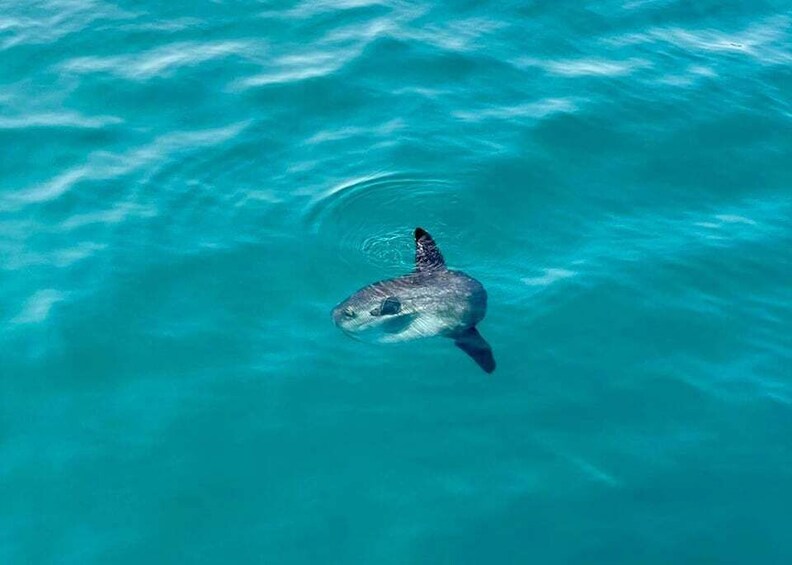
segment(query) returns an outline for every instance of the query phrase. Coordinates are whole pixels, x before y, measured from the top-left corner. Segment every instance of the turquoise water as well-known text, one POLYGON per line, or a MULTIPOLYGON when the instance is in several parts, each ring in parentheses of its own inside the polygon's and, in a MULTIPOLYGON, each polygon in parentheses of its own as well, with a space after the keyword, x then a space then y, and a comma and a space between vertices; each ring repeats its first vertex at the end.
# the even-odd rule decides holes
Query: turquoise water
POLYGON ((792 558, 792 13, 788 1, 415 2, 358 0, 286 2, 0 1, 0 563, 377 563, 790 563, 792 558), (479 279, 489 292, 489 311, 480 328, 494 349, 499 369, 489 377, 444 339, 378 346, 349 340, 330 321, 331 307, 364 284, 412 270, 412 230, 419 225, 433 233, 449 264, 479 279))

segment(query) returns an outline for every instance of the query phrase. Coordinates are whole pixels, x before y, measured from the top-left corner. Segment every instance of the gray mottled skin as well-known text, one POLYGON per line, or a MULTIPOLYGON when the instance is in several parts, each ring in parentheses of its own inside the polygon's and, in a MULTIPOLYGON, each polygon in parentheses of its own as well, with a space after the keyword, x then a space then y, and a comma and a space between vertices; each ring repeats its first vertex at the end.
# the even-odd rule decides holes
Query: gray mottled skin
POLYGON ((474 327, 486 316, 487 294, 481 283, 464 273, 447 269, 441 253, 429 234, 419 227, 416 231, 416 271, 397 278, 376 282, 361 289, 335 307, 332 312, 333 322, 349 336, 368 342, 391 343, 435 336, 447 337, 455 340, 456 345, 468 354, 487 372, 492 372, 496 366, 490 348, 474 327))

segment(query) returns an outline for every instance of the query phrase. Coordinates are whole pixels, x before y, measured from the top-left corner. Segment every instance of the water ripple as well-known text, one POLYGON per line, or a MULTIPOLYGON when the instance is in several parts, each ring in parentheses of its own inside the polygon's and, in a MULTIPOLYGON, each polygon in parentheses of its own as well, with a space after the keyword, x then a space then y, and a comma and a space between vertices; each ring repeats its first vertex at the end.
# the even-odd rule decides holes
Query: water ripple
POLYGON ((140 54, 103 57, 90 56, 71 59, 60 66, 62 70, 82 75, 93 73, 109 73, 128 80, 143 81, 155 77, 169 74, 181 68, 198 65, 212 60, 235 56, 247 58, 260 51, 262 47, 252 42, 239 41, 211 42, 178 42, 159 47, 140 54))
POLYGON ((51 112, 53 113, 31 114, 23 115, 16 117, 0 117, 0 130, 22 130, 32 128, 63 128, 86 129, 101 129, 108 126, 123 123, 123 119, 115 116, 84 116, 80 114, 67 112, 51 112))
POLYGON ((341 260, 349 261, 349 255, 363 257, 369 264, 403 270, 412 266, 412 229, 421 223, 432 227, 436 234, 442 229, 444 212, 459 206, 453 182, 447 180, 406 173, 378 173, 341 182, 313 199, 306 209, 303 220, 310 232, 335 243, 341 260))
POLYGON ((65 298, 64 294, 54 289, 44 289, 36 292, 27 300, 23 307, 21 312, 10 322, 13 324, 27 324, 40 323, 45 321, 54 305, 65 298))
POLYGON ((20 3, 4 2, 0 7, 4 13, 0 15, 0 51, 20 45, 30 45, 52 43, 68 35, 77 33, 90 27, 92 23, 104 20, 121 21, 133 18, 134 14, 100 0, 85 0, 77 2, 70 0, 52 0, 48 2, 26 2, 20 3))
POLYGON ((758 63, 765 65, 788 65, 792 58, 788 48, 788 32, 790 21, 788 16, 777 16, 752 24, 740 31, 728 32, 712 29, 687 29, 675 27, 661 28, 653 28, 645 32, 627 34, 607 39, 607 43, 618 46, 626 46, 649 43, 665 43, 692 52, 706 52, 718 54, 739 54, 753 59, 758 63))
POLYGON ((626 60, 583 58, 550 60, 531 57, 520 57, 512 63, 519 68, 539 68, 556 75, 573 77, 592 76, 602 76, 609 77, 628 75, 638 70, 652 66, 650 61, 640 58, 633 58, 626 60))
POLYGON ((462 121, 477 122, 490 119, 501 120, 526 119, 536 121, 558 114, 575 112, 578 108, 580 102, 571 98, 549 98, 537 101, 511 106, 505 106, 486 108, 477 111, 465 110, 455 111, 454 115, 462 121))
POLYGON ((332 74, 336 72, 346 64, 359 56, 362 50, 358 48, 349 48, 342 50, 337 49, 329 52, 320 51, 309 53, 285 55, 269 63, 267 70, 252 76, 237 81, 236 85, 242 89, 296 82, 332 74))
POLYGON ((12 208, 22 205, 50 201, 58 198, 80 182, 96 180, 104 180, 121 177, 142 168, 150 168, 158 163, 167 161, 169 155, 181 151, 219 144, 229 140, 237 135, 247 126, 247 121, 209 130, 188 131, 165 134, 155 139, 150 143, 123 153, 96 152, 90 155, 87 162, 61 173, 47 182, 9 195, 2 204, 12 208))

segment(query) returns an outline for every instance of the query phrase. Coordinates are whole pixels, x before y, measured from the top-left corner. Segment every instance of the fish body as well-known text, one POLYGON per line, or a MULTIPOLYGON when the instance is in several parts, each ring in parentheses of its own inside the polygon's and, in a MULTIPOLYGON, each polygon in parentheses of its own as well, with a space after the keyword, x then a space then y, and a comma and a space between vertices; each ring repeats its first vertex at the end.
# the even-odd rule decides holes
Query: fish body
POLYGON ((415 230, 416 254, 416 267, 413 272, 396 278, 376 282, 361 289, 339 304, 332 311, 333 322, 347 335, 362 341, 381 343, 392 343, 437 336, 453 339, 456 345, 474 359, 481 368, 490 374, 495 368, 495 361, 490 346, 478 332, 475 326, 485 317, 487 306, 487 293, 480 282, 463 272, 448 269, 439 249, 429 234, 420 227, 415 230))

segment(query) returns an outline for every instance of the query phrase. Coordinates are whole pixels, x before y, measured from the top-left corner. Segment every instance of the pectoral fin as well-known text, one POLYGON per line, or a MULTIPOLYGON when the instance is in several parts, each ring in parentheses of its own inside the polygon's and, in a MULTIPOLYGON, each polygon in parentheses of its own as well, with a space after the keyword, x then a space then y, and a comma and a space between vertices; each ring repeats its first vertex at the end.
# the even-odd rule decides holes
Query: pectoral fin
POLYGON ((492 373, 495 369, 496 365, 491 347, 481 335, 475 327, 473 327, 454 337, 455 345, 466 353, 487 373, 492 373))

